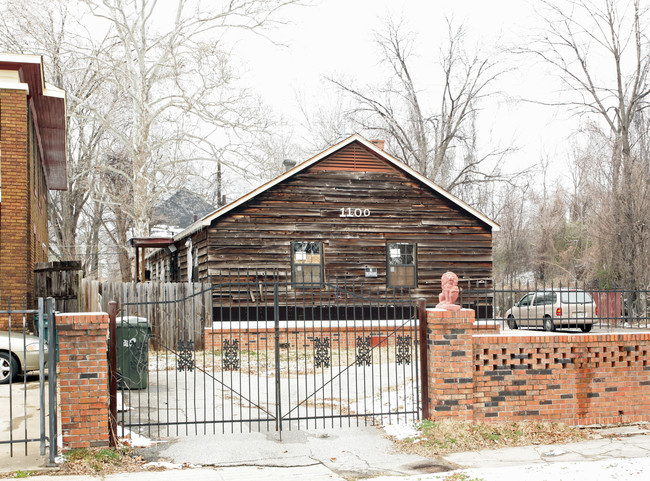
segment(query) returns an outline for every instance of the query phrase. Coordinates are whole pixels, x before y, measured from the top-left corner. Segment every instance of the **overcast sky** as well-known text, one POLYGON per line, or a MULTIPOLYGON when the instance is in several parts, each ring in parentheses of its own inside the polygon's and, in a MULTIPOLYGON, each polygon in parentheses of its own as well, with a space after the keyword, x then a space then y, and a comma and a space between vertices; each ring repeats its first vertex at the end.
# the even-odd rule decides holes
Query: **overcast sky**
MULTIPOLYGON (((262 96, 265 102, 288 120, 289 125, 297 126, 302 119, 295 96, 300 95, 310 102, 321 103, 333 95, 322 78, 326 76, 343 76, 361 86, 375 82, 380 74, 379 53, 374 40, 374 33, 382 27, 383 19, 389 16, 402 20, 416 36, 414 65, 416 87, 422 89, 435 88, 441 78, 438 66, 439 51, 445 40, 446 30, 445 17, 452 17, 457 24, 461 22, 466 26, 468 48, 479 47, 488 52, 497 52, 497 47, 521 44, 540 24, 532 2, 524 0, 457 0, 453 1, 423 0, 320 0, 313 7, 294 8, 287 11, 284 17, 289 23, 269 34, 278 45, 261 38, 250 38, 238 44, 235 51, 247 68, 246 79, 262 96)), ((496 88, 502 92, 483 104, 479 120, 479 133, 483 146, 497 147, 512 144, 519 149, 509 157, 508 167, 514 169, 538 162, 541 155, 549 155, 558 166, 565 165, 569 131, 577 122, 564 111, 517 101, 521 98, 535 99, 552 97, 557 85, 538 65, 534 68, 520 59, 505 55, 504 68, 518 66, 516 70, 502 77, 496 88)))

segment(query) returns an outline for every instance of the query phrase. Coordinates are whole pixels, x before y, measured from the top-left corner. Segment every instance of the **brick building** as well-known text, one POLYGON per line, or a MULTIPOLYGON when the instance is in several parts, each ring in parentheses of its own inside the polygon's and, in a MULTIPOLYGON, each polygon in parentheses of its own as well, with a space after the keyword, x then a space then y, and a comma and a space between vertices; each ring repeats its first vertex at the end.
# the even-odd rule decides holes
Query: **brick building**
MULTIPOLYGON (((62 90, 45 83, 41 56, 6 54, 0 54, 0 309, 6 309, 8 297, 12 299, 13 306, 25 299, 30 308, 33 302, 34 263, 48 261, 48 221, 47 216, 48 190, 63 190, 67 189, 66 172, 66 124, 65 95, 62 90)), ((0 319, 0 329, 7 324, 0 319)))

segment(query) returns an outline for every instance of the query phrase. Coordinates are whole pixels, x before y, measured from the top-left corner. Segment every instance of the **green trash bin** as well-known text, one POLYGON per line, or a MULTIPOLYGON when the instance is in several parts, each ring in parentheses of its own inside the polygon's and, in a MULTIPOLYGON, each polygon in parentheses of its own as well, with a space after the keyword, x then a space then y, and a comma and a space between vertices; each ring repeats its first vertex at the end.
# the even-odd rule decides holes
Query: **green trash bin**
MULTIPOLYGON (((45 312, 43 315, 43 334, 45 342, 47 343, 49 348, 48 320, 47 314, 45 312)), ((58 331, 55 335, 56 362, 60 361, 59 360, 59 338, 58 331)), ((34 325, 37 337, 39 334, 39 315, 35 313, 34 320, 34 325)))
POLYGON ((148 384, 148 345, 151 334, 151 326, 147 318, 132 316, 118 316, 116 320, 117 375, 118 387, 129 389, 146 389, 148 384))

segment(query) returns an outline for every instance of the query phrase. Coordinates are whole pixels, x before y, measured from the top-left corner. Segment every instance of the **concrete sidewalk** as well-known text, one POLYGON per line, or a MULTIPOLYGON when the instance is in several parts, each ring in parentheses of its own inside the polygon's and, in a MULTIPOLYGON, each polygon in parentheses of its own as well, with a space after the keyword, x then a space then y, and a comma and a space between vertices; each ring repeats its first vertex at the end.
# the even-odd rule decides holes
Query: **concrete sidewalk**
MULTIPOLYGON (((164 461, 172 463, 198 465, 203 467, 160 471, 143 471, 95 477, 107 480, 169 481, 190 479, 194 481, 213 480, 267 479, 296 480, 336 480, 374 477, 378 479, 443 479, 453 470, 461 469, 468 478, 502 481, 520 478, 524 472, 528 481, 539 479, 650 479, 650 431, 645 427, 621 427, 602 431, 612 437, 562 445, 541 445, 474 452, 456 453, 433 459, 394 452, 390 441, 383 436, 383 430, 372 427, 314 431, 285 431, 281 442, 275 433, 254 433, 188 437, 178 438, 139 451, 149 461, 164 461)), ((39 481, 56 481, 93 479, 86 476, 46 476, 39 476, 39 481)), ((35 468, 22 467, 23 471, 35 468)))

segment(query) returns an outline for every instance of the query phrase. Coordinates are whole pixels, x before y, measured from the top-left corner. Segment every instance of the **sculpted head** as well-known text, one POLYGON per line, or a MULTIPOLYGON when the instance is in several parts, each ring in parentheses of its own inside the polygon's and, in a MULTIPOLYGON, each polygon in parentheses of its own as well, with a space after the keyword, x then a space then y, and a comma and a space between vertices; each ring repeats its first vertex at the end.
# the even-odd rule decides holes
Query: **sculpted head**
POLYGON ((455 286, 458 284, 458 276, 454 273, 450 271, 449 271, 442 275, 441 281, 443 289, 447 286, 447 288, 455 286))

